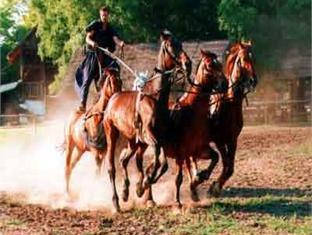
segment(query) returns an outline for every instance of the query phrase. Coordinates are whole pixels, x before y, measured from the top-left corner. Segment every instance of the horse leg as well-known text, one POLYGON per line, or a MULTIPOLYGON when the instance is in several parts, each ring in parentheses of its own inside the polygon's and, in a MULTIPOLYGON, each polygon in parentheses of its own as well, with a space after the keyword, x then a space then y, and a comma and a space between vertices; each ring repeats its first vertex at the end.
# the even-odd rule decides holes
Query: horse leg
POLYGON ((122 167, 124 176, 123 191, 122 197, 125 202, 128 200, 129 194, 129 188, 130 182, 129 180, 127 167, 130 159, 134 154, 137 148, 138 147, 133 144, 132 145, 129 141, 128 146, 128 147, 123 149, 120 155, 120 163, 122 167))
POLYGON ((152 185, 151 185, 147 188, 146 192, 147 196, 144 201, 145 204, 149 207, 155 206, 156 204, 153 198, 152 191, 152 185))
POLYGON ((80 151, 77 147, 74 147, 71 156, 68 158, 66 158, 66 171, 65 175, 66 181, 66 190, 68 195, 70 192, 69 183, 71 174, 73 169, 77 163, 80 159, 83 153, 84 152, 80 151), (72 160, 71 158, 72 156, 72 160))
POLYGON ((197 191, 195 186, 194 188, 194 181, 196 181, 196 178, 193 177, 193 174, 196 176, 197 174, 197 164, 196 159, 194 162, 194 160, 191 156, 190 158, 186 158, 186 163, 187 171, 189 179, 191 195, 192 200, 197 202, 198 201, 200 200, 197 191), (192 173, 192 167, 194 172, 192 173))
POLYGON ((182 184, 183 180, 183 161, 179 160, 176 160, 176 165, 177 169, 175 182, 176 188, 176 201, 175 201, 178 207, 181 208, 182 206, 180 199, 180 188, 182 184))
POLYGON ((145 189, 147 189, 148 188, 150 184, 154 183, 155 178, 157 174, 157 172, 160 166, 160 162, 159 158, 160 152, 160 147, 157 143, 155 146, 154 144, 154 162, 153 162, 148 166, 146 171, 146 175, 143 182, 144 188, 145 189))
POLYGON ((91 153, 94 155, 97 168, 96 169, 96 176, 100 176, 101 174, 101 168, 103 160, 103 158, 100 152, 101 151, 99 151, 95 149, 91 150, 91 153))
POLYGON ((197 187, 200 184, 206 180, 208 180, 211 174, 219 160, 220 157, 222 157, 221 153, 214 142, 210 142, 209 145, 210 148, 209 155, 211 159, 211 161, 207 169, 205 169, 197 173, 198 178, 194 183, 193 187, 197 187))
POLYGON ((118 134, 117 131, 111 124, 104 121, 105 130, 106 134, 107 146, 107 150, 106 157, 108 174, 110 179, 111 184, 113 193, 113 195, 112 199, 115 211, 118 212, 120 211, 119 201, 115 182, 115 176, 116 172, 114 160, 114 156, 117 138, 118 134))
POLYGON ((227 151, 225 151, 225 147, 223 147, 222 155, 222 159, 223 167, 221 174, 218 179, 218 180, 213 182, 208 191, 208 195, 214 196, 217 197, 220 195, 221 191, 222 188, 225 183, 232 175, 234 171, 234 164, 236 149, 237 145, 237 141, 233 141, 233 142, 227 144, 227 151))
POLYGON ((71 169, 71 159, 74 146, 74 143, 71 137, 67 133, 66 140, 66 145, 65 154, 66 162, 65 169, 65 173, 66 191, 68 195, 69 193, 69 184, 71 169))
POLYGON ((161 153, 159 158, 160 164, 160 168, 159 173, 152 182, 153 184, 157 182, 162 175, 168 170, 168 166, 167 157, 165 155, 164 150, 162 154, 161 153))
POLYGON ((147 147, 147 145, 145 144, 140 144, 135 154, 136 164, 137 169, 139 172, 139 179, 137 183, 136 184, 136 193, 138 197, 142 197, 143 193, 144 195, 143 182, 144 177, 143 164, 143 154, 145 151, 147 147))
POLYGON ((149 124, 145 125, 144 130, 146 130, 146 143, 151 146, 153 146, 154 152, 154 162, 149 165, 146 172, 147 173, 144 179, 144 189, 148 188, 148 185, 155 183, 166 171, 168 168, 167 160, 165 155, 164 154, 160 160, 159 156, 160 157, 161 148, 158 140, 156 137, 151 124, 153 122, 145 122, 149 124), (158 169, 161 167, 159 174, 157 176, 158 169), (148 173, 151 172, 150 174, 148 173))
POLYGON ((105 156, 106 152, 104 151, 100 151, 98 155, 98 157, 96 161, 97 162, 97 166, 99 170, 100 174, 101 175, 103 167, 103 165, 102 167, 105 156))

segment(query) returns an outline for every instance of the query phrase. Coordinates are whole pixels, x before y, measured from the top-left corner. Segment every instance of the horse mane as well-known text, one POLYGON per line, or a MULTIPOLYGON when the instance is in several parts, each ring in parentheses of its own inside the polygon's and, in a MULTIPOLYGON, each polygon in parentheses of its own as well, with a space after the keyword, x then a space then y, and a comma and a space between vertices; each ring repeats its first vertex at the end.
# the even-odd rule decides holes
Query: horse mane
POLYGON ((157 63, 157 67, 155 68, 162 70, 163 70, 164 66, 164 60, 162 59, 163 57, 162 55, 165 53, 164 42, 161 42, 161 46, 158 54, 157 63))
POLYGON ((225 73, 228 77, 233 69, 234 65, 234 64, 240 48, 241 48, 242 45, 238 42, 237 43, 231 44, 227 47, 225 55, 225 73))
MULTIPOLYGON (((214 53, 208 50, 204 51, 203 51, 207 56, 211 56, 215 58, 216 59, 217 59, 217 55, 214 53)), ((196 74, 197 74, 199 67, 202 61, 202 59, 200 59, 196 66, 195 73, 196 74)))
POLYGON ((199 67, 202 61, 202 59, 200 59, 196 66, 195 73, 196 74, 197 74, 199 67))

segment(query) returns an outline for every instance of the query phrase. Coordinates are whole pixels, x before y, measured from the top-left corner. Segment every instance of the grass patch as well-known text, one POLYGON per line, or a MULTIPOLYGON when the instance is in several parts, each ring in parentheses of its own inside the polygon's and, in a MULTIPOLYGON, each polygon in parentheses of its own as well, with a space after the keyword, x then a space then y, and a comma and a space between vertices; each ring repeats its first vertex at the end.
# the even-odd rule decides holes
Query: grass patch
POLYGON ((309 218, 304 221, 300 224, 298 224, 298 219, 295 215, 291 218, 279 217, 268 217, 264 218, 261 222, 267 224, 268 228, 276 233, 280 233, 299 234, 312 234, 312 223, 311 218, 309 218))
POLYGON ((311 156, 312 154, 312 138, 308 138, 306 141, 295 146, 294 145, 290 152, 290 153, 294 155, 300 155, 307 156, 305 155, 311 156))
POLYGON ((12 218, 6 218, 4 219, 0 219, 0 226, 1 230, 5 230, 20 229, 22 230, 26 228, 27 226, 27 224, 23 221, 18 219, 12 218))
POLYGON ((311 216, 311 202, 308 197, 282 197, 272 196, 268 195, 263 197, 255 198, 241 198, 221 199, 214 204, 223 208, 224 213, 238 212, 251 213, 264 214, 268 214, 275 217, 291 217, 295 215, 298 217, 304 217, 311 216))
POLYGON ((259 198, 228 198, 215 201, 211 206, 196 209, 196 213, 181 215, 176 216, 177 226, 168 229, 168 233, 179 234, 239 234, 312 234, 311 202, 306 198, 290 198, 266 196, 259 198))

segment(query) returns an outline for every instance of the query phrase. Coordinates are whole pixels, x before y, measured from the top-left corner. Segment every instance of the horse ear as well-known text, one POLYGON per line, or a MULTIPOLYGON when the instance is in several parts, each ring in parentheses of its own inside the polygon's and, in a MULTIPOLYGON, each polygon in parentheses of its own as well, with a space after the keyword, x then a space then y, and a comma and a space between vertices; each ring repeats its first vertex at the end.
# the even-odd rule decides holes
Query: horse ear
POLYGON ((202 57, 205 57, 207 55, 205 51, 201 48, 200 49, 200 53, 202 57))
POLYGON ((167 40, 171 38, 172 36, 171 32, 167 30, 162 30, 164 31, 161 31, 160 35, 161 41, 167 40))
POLYGON ((241 44, 244 46, 252 46, 252 41, 250 40, 246 40, 248 41, 241 41, 241 44))

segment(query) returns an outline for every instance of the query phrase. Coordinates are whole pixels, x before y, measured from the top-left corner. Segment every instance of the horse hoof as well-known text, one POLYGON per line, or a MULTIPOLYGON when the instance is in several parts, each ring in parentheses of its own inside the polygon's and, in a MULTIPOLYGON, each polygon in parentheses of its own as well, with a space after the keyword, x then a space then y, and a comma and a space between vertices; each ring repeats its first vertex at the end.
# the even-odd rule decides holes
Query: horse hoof
POLYGON ((66 192, 65 197, 66 202, 71 203, 72 203, 78 200, 79 196, 78 194, 70 191, 71 192, 66 192))
POLYGON ((124 189, 123 191, 122 198, 124 202, 127 202, 129 197, 129 189, 124 189))
POLYGON ((102 175, 100 170, 96 170, 95 175, 97 178, 101 177, 101 175, 102 175))
POLYGON ((191 199, 195 202, 199 202, 200 201, 197 191, 192 191, 191 194, 191 199))
POLYGON ((143 182, 143 189, 145 190, 149 188, 151 184, 150 183, 150 178, 149 177, 145 177, 144 181, 143 182))
POLYGON ((210 187, 207 192, 207 197, 219 197, 221 193, 221 188, 219 183, 215 181, 214 181, 210 187))
POLYGON ((143 196, 144 192, 144 190, 141 183, 137 183, 136 188, 136 193, 139 198, 141 198, 143 196))
POLYGON ((115 206, 112 210, 112 213, 115 214, 122 212, 121 211, 119 206, 116 207, 115 206))
POLYGON ((146 203, 145 203, 148 208, 154 207, 156 204, 154 200, 147 200, 146 203))
POLYGON ((183 207, 181 203, 180 202, 176 202, 173 206, 172 209, 173 213, 177 214, 181 214, 182 213, 182 209, 183 207))

